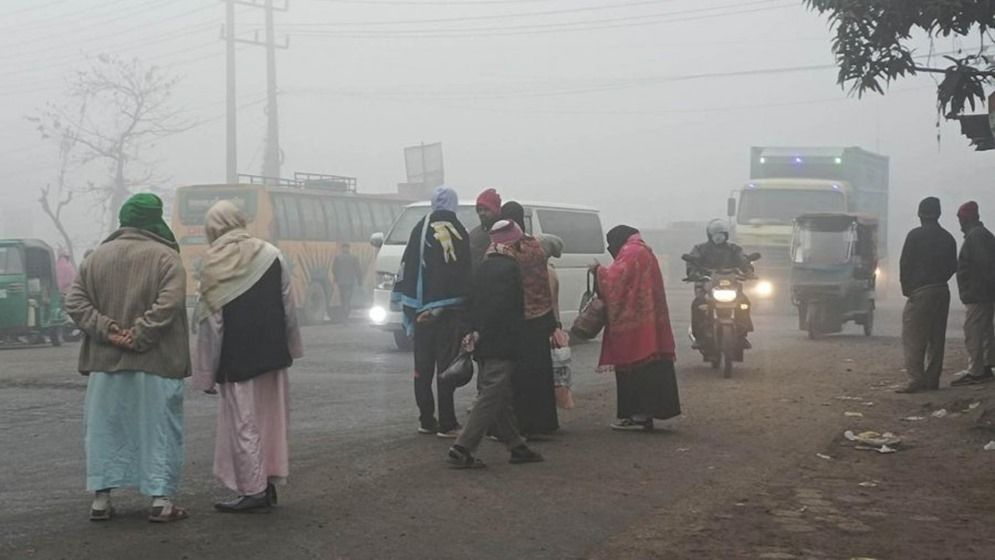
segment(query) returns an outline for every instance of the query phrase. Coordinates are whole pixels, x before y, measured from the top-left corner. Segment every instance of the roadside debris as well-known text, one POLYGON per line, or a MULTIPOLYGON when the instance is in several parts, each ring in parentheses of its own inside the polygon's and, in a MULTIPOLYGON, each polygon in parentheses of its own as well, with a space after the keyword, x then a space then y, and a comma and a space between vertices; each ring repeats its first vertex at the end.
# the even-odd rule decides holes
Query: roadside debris
POLYGON ((876 482, 872 481, 867 481, 857 484, 860 486, 866 488, 875 488, 879 486, 880 485, 876 482))
POLYGON ((870 431, 858 433, 849 430, 844 433, 844 437, 848 440, 857 443, 854 449, 859 450, 874 451, 881 454, 889 454, 898 452, 898 447, 901 443, 901 439, 891 432, 881 433, 870 431))
POLYGON ((926 420, 926 417, 920 416, 907 416, 909 417, 902 418, 902 421, 910 422, 914 422, 926 420))
POLYGON ((983 448, 986 451, 995 451, 995 440, 993 440, 986 444, 983 448))
POLYGON ((945 409, 940 409, 935 411, 930 415, 933 417, 937 418, 941 418, 945 417, 949 414, 947 410, 945 409))
POLYGON ((835 399, 843 401, 861 401, 865 400, 861 397, 851 396, 839 396, 835 397, 835 399))
POLYGON ((864 417, 863 413, 859 412, 850 411, 846 411, 845 413, 844 411, 844 416, 849 417, 864 417))
POLYGON ((822 453, 817 453, 816 456, 821 459, 826 460, 832 460, 834 459, 830 456, 822 453))

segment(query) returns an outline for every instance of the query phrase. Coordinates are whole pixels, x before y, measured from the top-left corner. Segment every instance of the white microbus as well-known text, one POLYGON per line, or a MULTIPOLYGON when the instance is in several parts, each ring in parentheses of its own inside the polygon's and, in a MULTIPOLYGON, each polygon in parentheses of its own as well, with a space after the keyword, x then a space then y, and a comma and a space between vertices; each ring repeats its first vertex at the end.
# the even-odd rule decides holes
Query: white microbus
MULTIPOLYGON (((595 261, 605 264, 611 262, 611 257, 607 252, 605 234, 598 211, 592 208, 561 204, 523 202, 527 234, 552 234, 564 239, 563 257, 551 260, 557 270, 560 283, 559 302, 562 322, 569 328, 578 313, 581 298, 587 287, 587 268, 595 261)), ((413 228, 431 210, 428 202, 408 205, 386 234, 373 234, 371 244, 380 249, 375 259, 374 303, 369 312, 369 320, 374 327, 392 333, 399 349, 409 349, 412 345, 402 326, 402 310, 390 304, 390 297, 408 239, 413 228)), ((458 218, 469 231, 478 226, 479 222, 474 203, 461 203, 457 211, 458 218)))

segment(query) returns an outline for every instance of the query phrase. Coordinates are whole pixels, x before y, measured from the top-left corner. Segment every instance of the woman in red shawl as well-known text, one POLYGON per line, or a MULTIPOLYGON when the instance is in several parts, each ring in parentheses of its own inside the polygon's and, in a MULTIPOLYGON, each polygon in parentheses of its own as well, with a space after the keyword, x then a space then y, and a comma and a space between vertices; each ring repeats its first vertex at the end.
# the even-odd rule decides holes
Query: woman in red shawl
POLYGON ((614 228, 607 234, 608 248, 615 261, 611 265, 597 268, 597 283, 599 294, 606 307, 606 323, 598 371, 615 373, 617 384, 617 422, 611 426, 617 430, 653 430, 653 419, 667 419, 680 415, 680 405, 674 367, 675 341, 671 327, 663 280, 658 261, 635 228, 622 225, 614 228))

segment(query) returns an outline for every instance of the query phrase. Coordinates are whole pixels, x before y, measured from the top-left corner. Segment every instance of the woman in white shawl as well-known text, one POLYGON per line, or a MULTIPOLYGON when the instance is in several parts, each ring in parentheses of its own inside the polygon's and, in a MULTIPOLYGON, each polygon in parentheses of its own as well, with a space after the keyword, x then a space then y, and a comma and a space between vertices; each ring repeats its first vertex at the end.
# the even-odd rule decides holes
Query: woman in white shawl
POLYGON ((207 212, 206 232, 210 245, 204 258, 200 281, 200 299, 194 317, 198 329, 197 344, 194 356, 194 387, 220 395, 214 466, 214 473, 224 485, 237 493, 237 498, 215 504, 217 511, 233 513, 267 509, 277 503, 276 484, 285 481, 289 470, 287 437, 289 421, 289 397, 287 368, 302 355, 300 335, 290 288, 290 273, 282 255, 276 247, 248 234, 246 216, 229 201, 220 201, 207 212))

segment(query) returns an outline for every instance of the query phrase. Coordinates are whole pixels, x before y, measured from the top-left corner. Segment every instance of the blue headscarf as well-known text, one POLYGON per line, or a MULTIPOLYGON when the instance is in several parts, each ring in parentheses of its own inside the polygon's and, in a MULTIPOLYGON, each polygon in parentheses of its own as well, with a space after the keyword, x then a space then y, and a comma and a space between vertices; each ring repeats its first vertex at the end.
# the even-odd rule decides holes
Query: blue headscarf
POLYGON ((445 211, 456 212, 459 202, 459 197, 455 190, 449 187, 444 186, 440 186, 435 189, 432 197, 431 204, 432 211, 438 211, 443 210, 445 211))

